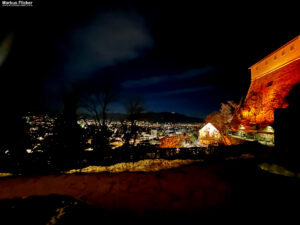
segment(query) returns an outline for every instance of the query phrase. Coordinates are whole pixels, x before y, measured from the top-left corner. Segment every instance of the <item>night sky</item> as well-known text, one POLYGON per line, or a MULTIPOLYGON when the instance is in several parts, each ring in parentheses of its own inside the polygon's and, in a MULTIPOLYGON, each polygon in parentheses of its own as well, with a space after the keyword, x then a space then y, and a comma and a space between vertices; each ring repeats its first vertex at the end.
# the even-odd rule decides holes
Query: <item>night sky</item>
POLYGON ((281 4, 268 6, 253 3, 227 3, 192 1, 158 1, 142 1, 102 1, 98 3, 79 2, 73 1, 54 3, 54 1, 33 2, 34 6, 25 8, 0 8, 0 56, 1 108, 7 110, 31 111, 36 112, 62 109, 61 94, 64 89, 78 88, 83 96, 88 96, 98 91, 109 81, 117 94, 117 101, 110 106, 110 112, 124 112, 123 101, 129 96, 140 95, 144 100, 146 111, 165 112, 176 112, 196 117, 203 117, 220 108, 220 104, 229 100, 237 102, 246 95, 250 82, 250 74, 249 67, 299 34, 299 18, 295 6, 281 4))

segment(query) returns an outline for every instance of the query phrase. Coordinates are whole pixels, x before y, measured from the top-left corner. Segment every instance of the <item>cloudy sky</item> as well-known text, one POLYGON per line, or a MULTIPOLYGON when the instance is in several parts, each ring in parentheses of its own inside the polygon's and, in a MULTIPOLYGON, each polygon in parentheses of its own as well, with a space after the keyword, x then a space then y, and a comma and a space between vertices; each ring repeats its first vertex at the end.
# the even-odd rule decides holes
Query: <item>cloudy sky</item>
POLYGON ((58 6, 49 1, 37 3, 31 8, 1 8, 0 54, 1 94, 5 108, 16 107, 22 110, 36 111, 59 110, 61 106, 61 92, 66 89, 79 88, 83 97, 98 92, 108 81, 113 84, 113 90, 117 92, 118 100, 111 105, 111 112, 124 112, 122 103, 125 98, 132 95, 142 96, 147 111, 161 111, 176 112, 197 117, 204 117, 211 112, 219 109, 221 103, 230 100, 239 101, 247 92, 250 82, 250 73, 247 68, 299 34, 298 26, 293 26, 293 22, 298 18, 289 5, 273 5, 266 8, 252 4, 213 3, 189 1, 178 3, 171 1, 146 1, 101 1, 101 3, 82 2, 62 3, 58 6))

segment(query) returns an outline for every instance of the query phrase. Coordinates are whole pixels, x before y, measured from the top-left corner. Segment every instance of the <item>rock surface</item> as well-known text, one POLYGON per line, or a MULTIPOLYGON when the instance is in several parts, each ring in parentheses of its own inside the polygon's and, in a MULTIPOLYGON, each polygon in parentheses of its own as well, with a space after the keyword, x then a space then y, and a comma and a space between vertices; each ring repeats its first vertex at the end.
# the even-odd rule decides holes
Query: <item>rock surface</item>
POLYGON ((289 93, 295 84, 300 83, 300 60, 297 60, 281 68, 269 73, 264 76, 259 78, 252 81, 242 108, 241 109, 238 118, 234 118, 232 125, 236 130, 240 124, 243 124, 246 128, 250 126, 250 124, 257 124, 263 127, 272 124, 274 121, 274 110, 278 108, 286 108, 288 105, 285 100, 286 97, 289 93))

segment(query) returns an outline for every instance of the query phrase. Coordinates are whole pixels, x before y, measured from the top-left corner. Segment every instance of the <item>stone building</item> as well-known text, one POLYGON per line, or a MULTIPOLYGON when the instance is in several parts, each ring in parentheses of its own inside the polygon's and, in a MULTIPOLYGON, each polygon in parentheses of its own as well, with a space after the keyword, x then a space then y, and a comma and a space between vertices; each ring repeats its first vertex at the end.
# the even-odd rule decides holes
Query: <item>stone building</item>
POLYGON ((234 117, 231 124, 231 128, 233 132, 239 132, 241 125, 244 127, 243 133, 252 133, 253 138, 258 139, 256 138, 271 140, 272 132, 265 131, 266 127, 273 125, 274 121, 274 111, 277 109, 287 108, 288 104, 286 101, 286 97, 295 85, 300 82, 300 36, 296 37, 249 68, 251 72, 251 83, 246 97, 241 108, 234 117))

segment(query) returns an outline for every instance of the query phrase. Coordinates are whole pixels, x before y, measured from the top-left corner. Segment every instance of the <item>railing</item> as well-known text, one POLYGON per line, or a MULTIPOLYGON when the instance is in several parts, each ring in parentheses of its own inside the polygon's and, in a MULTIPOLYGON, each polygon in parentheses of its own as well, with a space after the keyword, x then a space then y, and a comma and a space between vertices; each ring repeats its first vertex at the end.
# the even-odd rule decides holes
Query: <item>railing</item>
POLYGON ((136 148, 129 148, 125 150, 120 148, 121 149, 110 150, 98 153, 94 152, 85 152, 84 157, 88 163, 92 162, 105 165, 118 163, 119 162, 129 162, 142 160, 147 159, 202 159, 209 154, 213 152, 213 147, 206 148, 206 147, 181 148, 160 148, 162 149, 154 148, 140 148, 134 147, 136 148))

